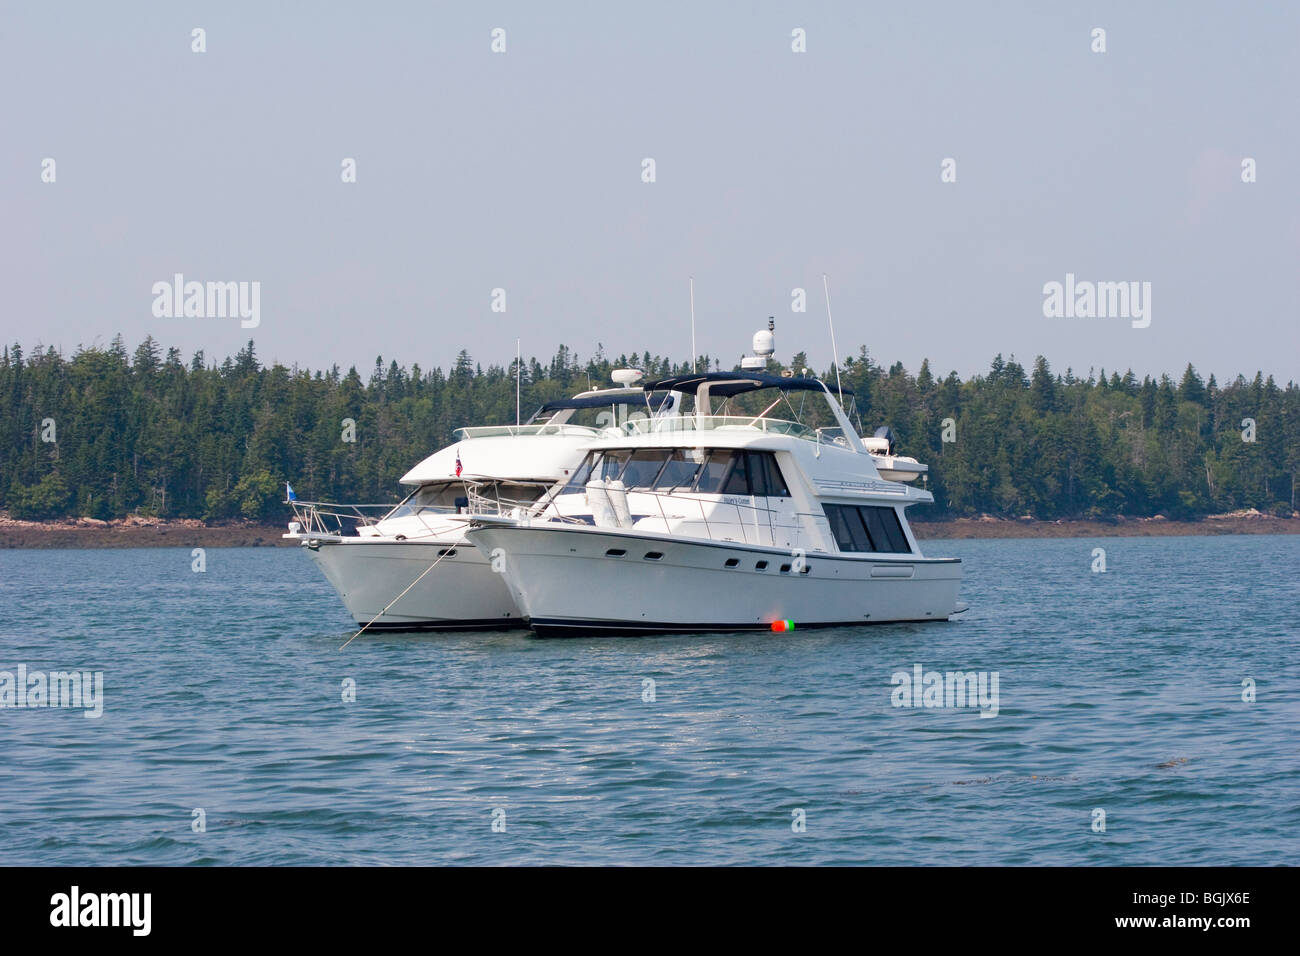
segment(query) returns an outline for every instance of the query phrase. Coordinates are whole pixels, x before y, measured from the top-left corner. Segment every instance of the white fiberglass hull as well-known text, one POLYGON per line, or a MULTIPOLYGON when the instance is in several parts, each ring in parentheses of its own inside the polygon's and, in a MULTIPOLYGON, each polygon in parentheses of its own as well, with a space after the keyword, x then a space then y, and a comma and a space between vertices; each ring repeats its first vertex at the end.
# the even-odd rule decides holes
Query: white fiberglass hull
POLYGON ((799 573, 796 559, 788 550, 549 523, 544 526, 497 523, 471 529, 468 537, 486 554, 500 547, 504 555, 504 574, 513 597, 533 629, 540 635, 765 630, 775 621, 793 621, 796 627, 945 620, 956 611, 961 574, 961 560, 910 555, 866 556, 810 552, 804 559, 807 573, 799 573))
POLYGON ((361 625, 374 620, 371 629, 404 630, 483 629, 525 626, 501 574, 494 573, 480 550, 462 540, 418 543, 369 538, 311 539, 304 535, 304 548, 338 592, 351 616, 361 625), (397 597, 418 579, 405 596, 397 597), (319 541, 314 548, 307 540, 319 541), (424 574, 436 560, 438 565, 424 574), (392 606, 376 619, 391 602, 392 606))

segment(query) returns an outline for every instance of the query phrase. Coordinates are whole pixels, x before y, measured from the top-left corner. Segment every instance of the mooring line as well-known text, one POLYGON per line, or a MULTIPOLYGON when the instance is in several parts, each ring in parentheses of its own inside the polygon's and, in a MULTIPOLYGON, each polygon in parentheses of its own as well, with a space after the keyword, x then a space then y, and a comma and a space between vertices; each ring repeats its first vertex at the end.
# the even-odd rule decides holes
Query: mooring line
POLYGON ((449 547, 444 549, 435 561, 400 594, 365 625, 343 645, 339 649, 340 651, 344 649, 382 616, 403 597, 446 556, 455 548, 449 547))

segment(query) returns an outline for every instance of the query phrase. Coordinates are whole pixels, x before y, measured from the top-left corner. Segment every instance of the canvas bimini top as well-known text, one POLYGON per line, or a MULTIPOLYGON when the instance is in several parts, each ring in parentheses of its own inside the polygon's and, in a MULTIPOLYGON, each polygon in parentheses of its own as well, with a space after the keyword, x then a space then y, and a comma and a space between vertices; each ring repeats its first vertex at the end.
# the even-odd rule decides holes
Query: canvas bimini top
MULTIPOLYGON (((695 393, 702 385, 708 385, 710 395, 727 398, 740 394, 765 388, 774 388, 786 391, 826 391, 826 386, 819 379, 802 377, 787 377, 760 372, 738 370, 683 374, 645 383, 644 387, 647 391, 671 390, 695 393)), ((853 395, 851 388, 836 389, 844 395, 853 395)))
POLYGON ((530 422, 544 415, 549 415, 557 411, 618 406, 646 407, 655 412, 671 397, 667 394, 656 394, 654 390, 638 388, 636 389, 609 389, 606 394, 591 394, 554 400, 544 403, 532 417, 530 422))

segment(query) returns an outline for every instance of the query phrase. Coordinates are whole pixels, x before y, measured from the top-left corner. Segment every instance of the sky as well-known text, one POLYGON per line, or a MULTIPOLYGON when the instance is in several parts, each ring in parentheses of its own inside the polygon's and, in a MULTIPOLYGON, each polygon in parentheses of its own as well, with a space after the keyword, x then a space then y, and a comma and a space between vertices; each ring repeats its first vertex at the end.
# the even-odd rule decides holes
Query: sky
POLYGON ((1222 380, 1255 371, 1300 381, 1300 122, 1300 3, 576 3, 0 3, 0 340, 73 351, 123 336, 130 350, 146 335, 217 362, 253 338, 260 358, 308 368, 371 368, 376 358, 446 368, 463 348, 481 364, 508 364, 516 349, 546 361, 562 342, 582 357, 647 351, 686 361, 691 351, 689 280, 693 277, 698 350, 731 364, 748 350, 752 333, 775 316, 778 361, 802 350, 823 371, 832 354, 822 276, 827 280, 840 357, 866 346, 879 363, 983 373, 996 352, 1085 374, 1090 367, 1179 376, 1188 362, 1222 380), (185 281, 259 283, 258 327, 245 329, 237 317, 159 315, 155 284, 185 281), (1045 316, 1045 286, 1074 281, 1150 283, 1148 326, 1121 316, 1045 316), (806 312, 794 311, 794 289, 806 289, 806 312), (493 30, 504 30, 505 52, 493 52, 493 30), (355 160, 355 182, 344 182, 344 160, 355 160))

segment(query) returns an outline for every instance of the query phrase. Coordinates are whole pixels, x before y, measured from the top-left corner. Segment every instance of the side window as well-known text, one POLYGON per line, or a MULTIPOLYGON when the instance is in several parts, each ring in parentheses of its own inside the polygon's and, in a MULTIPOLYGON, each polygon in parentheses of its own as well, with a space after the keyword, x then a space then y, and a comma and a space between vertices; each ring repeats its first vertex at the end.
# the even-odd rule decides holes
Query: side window
POLYGON ((598 477, 604 480, 614 479, 619 477, 631 453, 630 451, 612 451, 604 454, 600 462, 598 477))
POLYGON ((627 488, 650 488, 654 486, 655 479, 670 455, 667 451, 641 449, 632 454, 621 476, 621 480, 627 488))
POLYGON ((859 509, 870 532, 875 551, 882 553, 909 553, 910 551, 896 513, 893 508, 878 506, 864 506, 859 509))
POLYGON ((852 527, 858 524, 857 517, 854 509, 845 506, 826 504, 824 508, 830 523, 831 529, 840 550, 844 552, 861 551, 867 549, 862 546, 865 542, 861 527, 852 527))
POLYGON ((789 491, 772 452, 762 452, 751 455, 751 474, 753 470, 752 466, 758 464, 762 469, 764 490, 758 493, 776 497, 790 497, 789 491))
POLYGON ((764 459, 764 453, 758 452, 747 452, 745 456, 750 480, 750 493, 757 496, 766 496, 770 493, 764 459))
POLYGON ((659 490, 690 487, 700 466, 697 462, 689 460, 681 450, 672 453, 655 483, 655 488, 659 490))
POLYGON ((843 510, 845 522, 854 544, 853 551, 868 552, 877 551, 862 519, 861 509, 854 507, 845 507, 843 510))
POLYGON ((714 450, 710 452, 707 460, 700 469, 695 490, 700 493, 720 493, 730 473, 734 457, 731 451, 714 450))
POLYGON ((824 508, 836 541, 841 551, 875 553, 910 553, 910 549, 895 510, 886 506, 851 506, 827 504, 824 508))
POLYGON ((737 495, 749 495, 753 494, 751 481, 747 466, 750 455, 738 452, 734 457, 734 465, 722 489, 722 494, 737 495))
POLYGON ((536 502, 546 490, 543 486, 516 484, 501 481, 497 486, 501 497, 511 502, 536 502))
POLYGON ((911 549, 901 525, 896 511, 892 508, 881 508, 881 516, 893 550, 897 553, 910 553, 911 549))
POLYGON ((578 492, 584 489, 591 476, 595 457, 595 453, 588 453, 570 478, 565 487, 565 492, 578 492))

